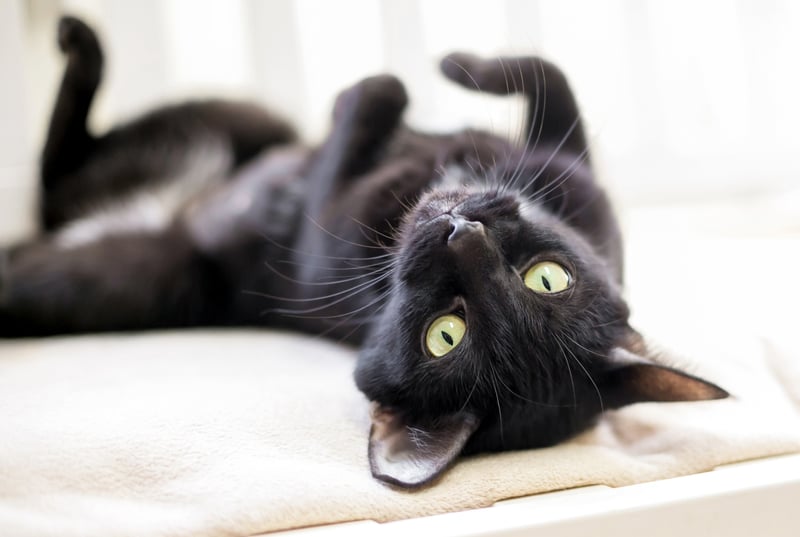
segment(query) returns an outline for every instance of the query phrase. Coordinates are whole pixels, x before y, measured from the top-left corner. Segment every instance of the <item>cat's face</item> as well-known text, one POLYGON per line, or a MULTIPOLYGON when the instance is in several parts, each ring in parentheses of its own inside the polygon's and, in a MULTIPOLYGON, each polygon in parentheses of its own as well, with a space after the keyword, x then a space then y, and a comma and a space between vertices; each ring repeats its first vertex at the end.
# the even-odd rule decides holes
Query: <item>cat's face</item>
POLYGON ((381 403, 400 407, 423 416, 467 408, 482 413, 497 412, 496 395, 505 398, 513 391, 528 400, 553 404, 552 384, 560 381, 560 374, 569 375, 563 360, 575 358, 555 351, 574 342, 599 353, 608 349, 628 318, 616 284, 609 277, 603 263, 580 237, 549 214, 509 193, 464 189, 429 193, 407 217, 397 264, 393 292, 382 321, 366 345, 365 354, 380 354, 372 359, 384 363, 378 376, 383 393, 372 390, 367 394, 380 396, 381 403))
MULTIPOLYGON (((587 426, 601 410, 653 397, 631 394, 619 385, 619 364, 633 353, 621 349, 636 337, 627 324, 628 311, 611 271, 585 240, 557 218, 514 193, 479 186, 429 192, 408 215, 401 231, 391 295, 380 319, 363 347, 356 373, 357 386, 375 403, 370 448, 371 467, 377 478, 409 487, 430 481, 463 449, 469 452, 527 448, 555 443, 587 426)), ((668 394, 660 398, 686 398, 681 394, 668 394)), ((653 371, 674 371, 652 366, 653 371)))

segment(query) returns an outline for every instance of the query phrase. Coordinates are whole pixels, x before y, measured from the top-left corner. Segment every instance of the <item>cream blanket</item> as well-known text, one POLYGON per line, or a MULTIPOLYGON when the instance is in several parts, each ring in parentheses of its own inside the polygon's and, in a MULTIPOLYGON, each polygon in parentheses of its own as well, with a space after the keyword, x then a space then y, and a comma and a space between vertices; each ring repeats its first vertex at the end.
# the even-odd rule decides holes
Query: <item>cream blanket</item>
POLYGON ((0 536, 82 536, 251 535, 272 530, 361 519, 385 521, 490 505, 500 499, 589 484, 623 485, 703 471, 724 463, 800 450, 800 346, 787 338, 797 320, 786 319, 785 296, 799 297, 800 284, 791 281, 773 289, 764 265, 746 266, 742 252, 759 252, 756 261, 774 263, 789 280, 800 268, 786 250, 800 251, 797 240, 695 241, 674 246, 648 236, 630 247, 642 254, 629 264, 636 323, 679 352, 687 369, 727 388, 734 398, 702 403, 642 404, 609 414, 595 429, 554 448, 461 459, 434 487, 412 493, 393 490, 372 479, 367 464, 368 405, 351 381, 354 351, 320 340, 269 331, 200 331, 118 336, 114 335, 0 343, 0 536))

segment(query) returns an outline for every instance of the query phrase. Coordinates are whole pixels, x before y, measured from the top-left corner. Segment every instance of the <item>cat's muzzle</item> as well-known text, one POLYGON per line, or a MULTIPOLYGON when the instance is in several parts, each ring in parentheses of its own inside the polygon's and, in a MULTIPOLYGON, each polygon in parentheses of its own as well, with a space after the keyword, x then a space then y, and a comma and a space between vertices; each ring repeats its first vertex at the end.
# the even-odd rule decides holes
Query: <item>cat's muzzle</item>
POLYGON ((471 235, 480 235, 485 237, 485 230, 483 225, 481 222, 468 220, 461 216, 450 216, 450 223, 449 234, 447 238, 448 245, 451 245, 471 235))
POLYGON ((446 249, 463 270, 468 268, 472 270, 487 263, 493 263, 496 257, 495 253, 497 249, 487 230, 482 222, 470 220, 460 215, 448 215, 449 225, 446 241, 446 249))

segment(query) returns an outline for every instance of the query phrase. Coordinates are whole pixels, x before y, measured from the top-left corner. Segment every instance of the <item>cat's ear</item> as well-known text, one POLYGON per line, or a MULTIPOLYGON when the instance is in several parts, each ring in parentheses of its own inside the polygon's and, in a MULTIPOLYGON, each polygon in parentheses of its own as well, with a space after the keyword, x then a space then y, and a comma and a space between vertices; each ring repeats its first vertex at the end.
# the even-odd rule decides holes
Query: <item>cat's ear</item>
POLYGON ((674 368, 659 364, 652 360, 643 344, 638 343, 630 348, 620 346, 613 348, 609 357, 612 365, 602 379, 602 389, 604 402, 608 408, 615 408, 639 402, 667 402, 712 400, 725 398, 729 396, 728 392, 711 382, 674 368))
POLYGON ((471 413, 461 412, 445 416, 423 423, 409 423, 405 416, 399 411, 374 404, 371 412, 372 424, 369 443, 369 458, 372 475, 377 479, 388 483, 407 488, 414 488, 427 484, 441 474, 455 459, 479 424, 479 419, 471 413))

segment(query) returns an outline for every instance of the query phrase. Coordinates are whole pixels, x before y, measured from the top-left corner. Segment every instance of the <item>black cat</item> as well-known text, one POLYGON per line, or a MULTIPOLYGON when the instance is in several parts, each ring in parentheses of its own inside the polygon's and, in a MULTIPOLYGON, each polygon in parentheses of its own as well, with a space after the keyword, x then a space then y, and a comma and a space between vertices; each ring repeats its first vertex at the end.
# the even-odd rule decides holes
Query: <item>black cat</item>
POLYGON ((331 134, 318 149, 291 145, 291 129, 268 114, 228 104, 198 104, 158 111, 97 141, 85 132, 85 119, 99 76, 99 50, 91 30, 72 18, 62 22, 61 42, 70 57, 43 161, 44 220, 51 233, 32 243, 12 248, 1 284, 0 333, 6 336, 195 325, 255 325, 284 326, 362 345, 354 378, 373 406, 369 453, 373 476, 408 488, 428 483, 460 454, 526 448, 554 444, 588 427, 602 411, 638 402, 716 399, 728 395, 715 385, 656 362, 628 321, 628 309, 621 295, 622 269, 620 233, 606 196, 595 180, 576 104, 562 72, 541 58, 480 59, 465 54, 451 55, 441 63, 445 76, 466 87, 499 94, 525 93, 529 101, 526 128, 519 143, 477 131, 438 135, 418 133, 401 124, 407 97, 401 82, 390 76, 367 78, 341 94, 335 105, 331 134), (181 197, 169 219, 149 226, 107 228, 104 233, 79 232, 87 209, 101 200, 113 208, 121 196, 147 189, 177 162, 193 173, 179 176, 202 186, 181 197), (210 139, 224 138, 233 150, 227 166, 202 164, 210 139), (175 144, 157 160, 143 148, 165 146, 175 144), (236 172, 230 171, 260 148, 267 151, 236 172), (214 181, 195 178, 210 167, 214 181))

